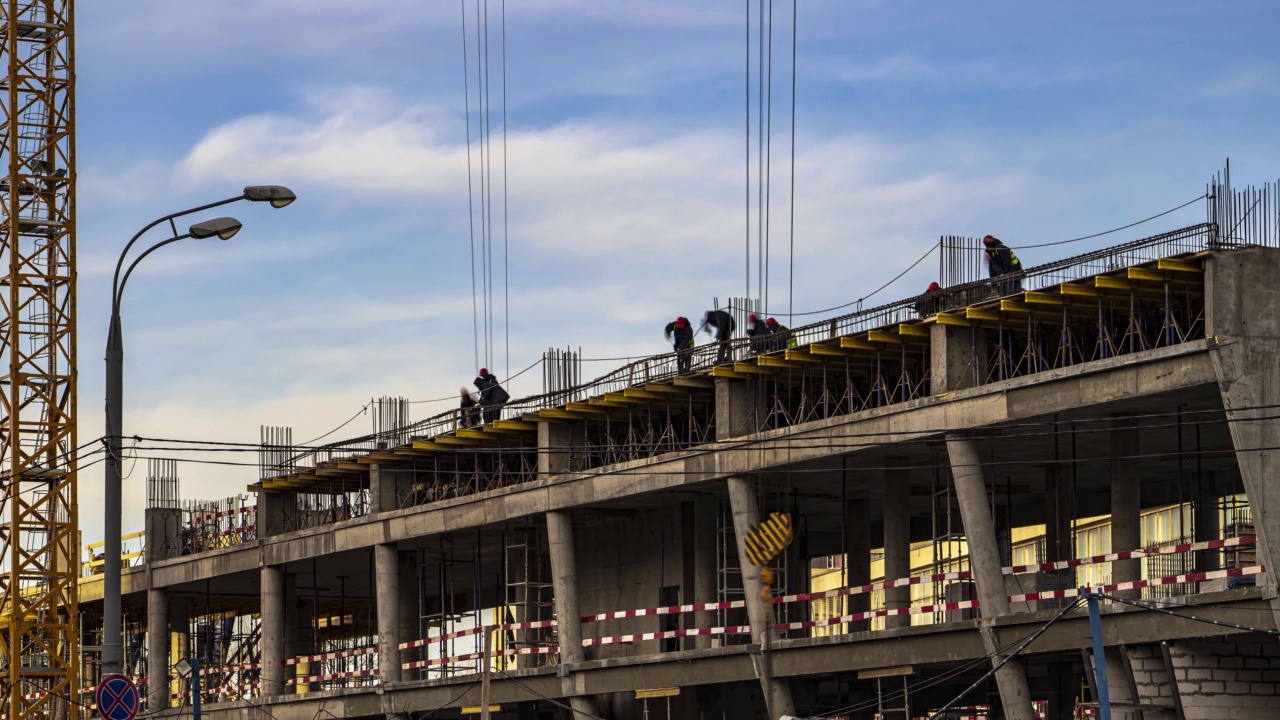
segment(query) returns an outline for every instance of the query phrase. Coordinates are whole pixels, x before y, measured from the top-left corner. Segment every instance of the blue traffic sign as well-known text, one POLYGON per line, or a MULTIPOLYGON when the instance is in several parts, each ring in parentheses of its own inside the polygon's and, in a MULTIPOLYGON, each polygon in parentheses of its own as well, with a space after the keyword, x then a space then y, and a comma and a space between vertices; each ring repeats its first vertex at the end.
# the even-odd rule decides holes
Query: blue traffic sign
POLYGON ((101 716, 107 720, 134 720, 139 710, 140 698, 137 688, 131 679, 123 675, 117 674, 111 674, 103 678, 97 687, 96 696, 97 708, 101 716))

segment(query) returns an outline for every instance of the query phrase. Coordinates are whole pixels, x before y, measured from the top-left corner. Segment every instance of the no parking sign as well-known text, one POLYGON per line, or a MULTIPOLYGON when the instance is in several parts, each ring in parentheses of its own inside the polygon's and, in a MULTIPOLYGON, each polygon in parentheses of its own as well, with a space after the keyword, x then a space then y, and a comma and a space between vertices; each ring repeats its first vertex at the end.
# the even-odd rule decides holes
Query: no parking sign
POLYGON ((97 708, 101 716, 107 720, 134 720, 139 710, 140 697, 137 688, 131 679, 123 675, 117 674, 112 674, 103 678, 98 685, 96 692, 97 708))

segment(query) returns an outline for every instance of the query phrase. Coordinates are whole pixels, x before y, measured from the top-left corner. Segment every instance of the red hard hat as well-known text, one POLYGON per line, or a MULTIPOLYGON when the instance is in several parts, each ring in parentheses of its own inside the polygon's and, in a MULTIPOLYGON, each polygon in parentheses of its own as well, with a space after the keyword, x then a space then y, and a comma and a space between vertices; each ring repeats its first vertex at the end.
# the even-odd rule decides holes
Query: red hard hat
POLYGON ((997 242, 997 239, 992 235, 989 234, 984 236, 983 243, 989 245, 997 242))
POLYGON ((675 323, 676 327, 681 328, 685 327, 687 321, 685 317, 681 316, 676 319, 675 323))
POLYGON ((931 282, 928 288, 928 292, 936 292, 940 290, 940 285, 936 282, 931 282))
POLYGON ((754 322, 758 320, 759 316, 755 313, 751 313, 749 316, 749 321, 754 322))
POLYGON ((766 325, 770 325, 770 326, 779 324, 775 318, 770 317, 766 322, 766 325))
POLYGON ((478 373, 478 376, 483 377, 489 374, 489 372, 487 368, 481 368, 478 373))

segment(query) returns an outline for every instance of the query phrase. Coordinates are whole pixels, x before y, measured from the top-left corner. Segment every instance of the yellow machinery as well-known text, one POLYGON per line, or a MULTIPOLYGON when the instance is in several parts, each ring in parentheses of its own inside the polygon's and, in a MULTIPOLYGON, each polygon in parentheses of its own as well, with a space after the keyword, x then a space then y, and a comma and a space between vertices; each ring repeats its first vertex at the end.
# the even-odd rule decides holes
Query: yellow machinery
POLYGON ((0 512, 0 653, 7 720, 77 720, 79 711, 77 576, 79 569, 76 469, 76 293, 73 0, 0 0, 0 22, 6 78, 0 92, 3 101, 0 194, 4 278, 0 285, 3 359, 0 382, 0 472, 4 480, 0 512))

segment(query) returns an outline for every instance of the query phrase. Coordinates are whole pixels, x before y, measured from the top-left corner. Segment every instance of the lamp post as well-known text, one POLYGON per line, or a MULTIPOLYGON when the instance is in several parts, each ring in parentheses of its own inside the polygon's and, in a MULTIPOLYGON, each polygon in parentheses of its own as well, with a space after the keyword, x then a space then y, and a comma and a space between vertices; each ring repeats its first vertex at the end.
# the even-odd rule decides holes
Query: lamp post
POLYGON ((104 674, 123 673, 123 651, 121 595, 122 437, 122 397, 123 349, 119 311, 124 287, 137 264, 148 255, 163 246, 188 238, 204 239, 209 238, 229 239, 240 230, 241 224, 233 218, 223 217, 190 225, 187 233, 179 234, 173 219, 242 200, 270 203, 274 207, 284 207, 297 199, 292 191, 282 186, 249 186, 241 195, 165 216, 146 225, 127 243, 118 260, 113 280, 110 324, 106 350, 105 407, 105 432, 107 447, 104 489, 104 613, 101 661, 104 674), (152 246, 138 256, 121 276, 121 269, 130 250, 139 238, 150 229, 167 221, 173 231, 173 236, 152 246))

